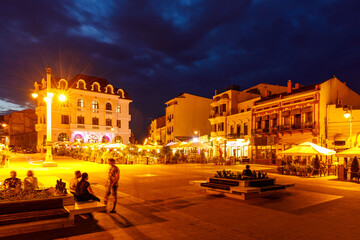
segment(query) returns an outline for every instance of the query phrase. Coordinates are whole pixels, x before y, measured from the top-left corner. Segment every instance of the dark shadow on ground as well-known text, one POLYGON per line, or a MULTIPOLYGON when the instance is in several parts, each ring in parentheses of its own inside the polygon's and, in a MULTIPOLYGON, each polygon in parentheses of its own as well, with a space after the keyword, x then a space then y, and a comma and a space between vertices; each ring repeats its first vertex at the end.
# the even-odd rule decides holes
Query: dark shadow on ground
POLYGON ((105 232, 106 231, 97 225, 97 220, 89 218, 85 215, 80 215, 75 217, 75 226, 67 228, 61 229, 57 229, 45 231, 19 235, 0 238, 2 240, 23 240, 27 239, 46 240, 76 236, 86 234, 104 231, 104 235, 108 234, 109 240, 112 236, 105 232))

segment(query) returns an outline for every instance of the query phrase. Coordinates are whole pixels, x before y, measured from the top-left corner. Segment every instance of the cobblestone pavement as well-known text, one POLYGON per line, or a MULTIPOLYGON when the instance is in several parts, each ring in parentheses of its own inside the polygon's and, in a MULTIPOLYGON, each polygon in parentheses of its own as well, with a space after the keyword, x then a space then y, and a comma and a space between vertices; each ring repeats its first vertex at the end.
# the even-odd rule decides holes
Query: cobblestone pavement
MULTIPOLYGON (((118 194, 117 214, 94 213, 95 220, 82 216, 76 217, 76 226, 71 228, 17 236, 5 239, 218 239, 337 239, 359 239, 360 230, 357 226, 358 217, 360 213, 360 183, 338 181, 334 176, 311 178, 279 175, 275 173, 276 168, 272 166, 251 165, 252 169, 268 171, 270 176, 276 177, 278 182, 295 183, 295 187, 261 198, 242 201, 214 195, 209 195, 195 185, 191 185, 189 181, 202 180, 214 175, 215 171, 226 168, 235 171, 244 169, 244 165, 221 166, 193 164, 181 165, 119 165, 121 172, 120 184, 118 194)), ((89 180, 96 194, 102 199, 107 175, 108 166, 64 157, 55 159, 58 164, 58 168, 42 168, 37 160, 39 155, 17 155, 10 163, 9 168, 0 169, 0 182, 8 176, 11 169, 17 170, 19 178, 24 179, 27 169, 33 169, 43 187, 54 186, 56 179, 70 180, 77 169, 89 173, 89 180)))

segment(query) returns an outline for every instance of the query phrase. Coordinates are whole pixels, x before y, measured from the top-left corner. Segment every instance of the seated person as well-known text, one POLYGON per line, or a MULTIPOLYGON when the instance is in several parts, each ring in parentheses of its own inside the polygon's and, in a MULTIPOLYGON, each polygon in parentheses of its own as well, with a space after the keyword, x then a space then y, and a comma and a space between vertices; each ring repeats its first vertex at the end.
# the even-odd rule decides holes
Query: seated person
POLYGON ((80 181, 77 179, 81 178, 81 173, 78 169, 76 172, 75 170, 75 177, 72 179, 71 180, 69 186, 71 192, 75 192, 75 191, 77 184, 80 181))
POLYGON ((243 174, 246 176, 252 176, 252 171, 250 170, 250 166, 248 165, 246 165, 246 169, 244 171, 243 169, 243 174))
POLYGON ((75 191, 77 201, 85 201, 94 200, 100 202, 100 199, 95 196, 88 181, 88 174, 83 172, 81 181, 77 184, 75 191))
POLYGON ((34 172, 31 170, 30 170, 27 172, 27 176, 24 180, 24 189, 29 190, 33 190, 38 189, 38 181, 36 177, 34 177, 34 172))
POLYGON ((11 178, 9 178, 5 179, 4 184, 5 189, 8 189, 21 190, 22 183, 20 179, 15 177, 17 175, 16 171, 11 171, 10 174, 11 178))

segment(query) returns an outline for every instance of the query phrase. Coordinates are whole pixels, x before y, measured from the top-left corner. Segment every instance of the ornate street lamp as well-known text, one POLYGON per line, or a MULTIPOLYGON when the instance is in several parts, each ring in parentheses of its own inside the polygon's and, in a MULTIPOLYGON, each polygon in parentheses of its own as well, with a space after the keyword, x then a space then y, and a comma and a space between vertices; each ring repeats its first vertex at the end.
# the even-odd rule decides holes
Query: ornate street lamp
POLYGON ((350 122, 349 120, 350 126, 350 148, 352 148, 352 117, 353 119, 352 114, 352 106, 350 105, 345 105, 343 109, 345 111, 344 116, 345 118, 349 118, 350 122))
MULTIPOLYGON (((51 91, 51 68, 47 67, 46 69, 47 77, 46 86, 47 84, 47 90, 45 99, 44 99, 47 105, 46 109, 47 117, 47 122, 46 120, 47 126, 46 151, 46 155, 45 160, 42 164, 43 167, 57 167, 57 163, 53 161, 52 150, 52 142, 51 125, 52 121, 51 116, 51 112, 52 103, 54 95, 51 91)), ((57 97, 59 97, 59 101, 63 102, 67 99, 65 95, 61 94, 57 97)), ((32 95, 34 98, 38 98, 38 94, 34 92, 32 95)))

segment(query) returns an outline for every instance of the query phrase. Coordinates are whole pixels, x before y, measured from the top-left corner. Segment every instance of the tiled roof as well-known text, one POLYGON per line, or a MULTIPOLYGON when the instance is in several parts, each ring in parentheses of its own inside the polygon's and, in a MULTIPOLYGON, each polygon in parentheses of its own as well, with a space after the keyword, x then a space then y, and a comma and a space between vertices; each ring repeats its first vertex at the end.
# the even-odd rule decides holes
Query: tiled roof
POLYGON ((255 102, 255 105, 262 103, 262 102, 270 100, 279 98, 281 96, 287 96, 304 92, 317 89, 316 88, 316 85, 319 85, 317 84, 311 84, 313 85, 304 86, 297 89, 291 89, 293 90, 289 93, 285 92, 278 94, 274 94, 267 97, 261 97, 261 99, 255 102))

